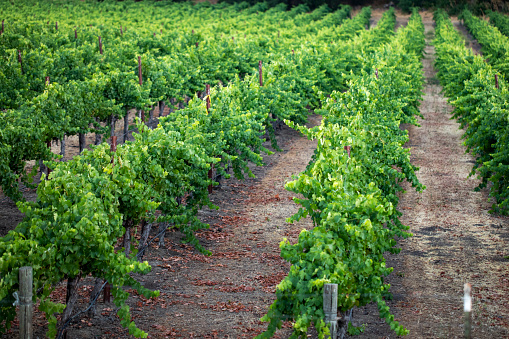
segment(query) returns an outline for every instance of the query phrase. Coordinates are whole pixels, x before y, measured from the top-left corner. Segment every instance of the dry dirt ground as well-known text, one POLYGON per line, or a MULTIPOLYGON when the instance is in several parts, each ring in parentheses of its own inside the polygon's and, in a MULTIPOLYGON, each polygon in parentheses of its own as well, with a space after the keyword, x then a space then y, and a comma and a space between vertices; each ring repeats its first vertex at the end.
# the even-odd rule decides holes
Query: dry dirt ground
MULTIPOLYGON (((478 179, 468 176, 473 160, 462 145, 462 133, 458 124, 450 119, 451 108, 443 97, 433 68, 434 48, 429 44, 433 36, 432 13, 423 14, 428 42, 424 64, 426 82, 421 110, 424 117, 419 126, 401 126, 409 130, 412 162, 420 167, 419 178, 428 188, 424 193, 418 194, 409 187, 400 204, 404 223, 410 226, 414 237, 398 241, 403 250, 399 255, 386 255, 388 265, 394 267, 394 272, 385 280, 391 284, 394 299, 387 302, 398 320, 411 331, 408 338, 462 338, 462 285, 467 281, 473 285, 473 338, 509 338, 509 219, 489 214, 488 191, 474 192, 478 179)), ((301 229, 313 227, 307 219, 294 226, 284 220, 298 210, 290 193, 284 190, 284 184, 306 167, 316 144, 284 126, 278 133, 279 146, 285 151, 265 157, 266 166, 253 169, 257 178, 243 181, 228 179, 213 193, 212 199, 221 209, 200 211, 200 217, 212 226, 199 234, 202 244, 213 253, 207 257, 180 243, 181 235, 178 231, 168 232, 166 246, 152 246, 146 257, 153 267, 152 273, 140 278, 146 287, 161 290, 161 296, 151 301, 135 295, 129 301, 134 319, 139 327, 149 332, 151 338, 252 338, 267 327, 258 321, 274 299, 274 288, 287 273, 289 265, 280 258, 278 245, 284 236, 294 242, 301 229)), ((69 330, 68 338, 131 338, 119 325, 114 304, 100 301, 96 317, 82 319, 69 330)), ((384 321, 379 320, 376 306, 368 305, 354 311, 354 325, 367 324, 366 330, 359 338, 388 338, 396 336, 384 321)), ((3 198, 0 208, 0 236, 10 229, 22 218, 15 206, 3 198)), ((36 313, 36 338, 43 338, 45 329, 42 315, 36 313)), ((93 281, 85 280, 79 290, 83 297, 89 297, 93 281)), ((64 301, 65 290, 62 284, 53 295, 55 300, 64 301)), ((276 334, 280 338, 288 338, 290 332, 288 323, 276 334)), ((320 117, 312 115, 309 125, 318 125, 320 117)), ((398 25, 405 24, 407 18, 398 15, 398 25)), ((5 338, 16 338, 16 327, 5 338)), ((29 191, 26 198, 33 199, 36 194, 29 191)), ((315 332, 307 337, 316 338, 315 332)), ((374 22, 379 19, 375 11, 374 22)))

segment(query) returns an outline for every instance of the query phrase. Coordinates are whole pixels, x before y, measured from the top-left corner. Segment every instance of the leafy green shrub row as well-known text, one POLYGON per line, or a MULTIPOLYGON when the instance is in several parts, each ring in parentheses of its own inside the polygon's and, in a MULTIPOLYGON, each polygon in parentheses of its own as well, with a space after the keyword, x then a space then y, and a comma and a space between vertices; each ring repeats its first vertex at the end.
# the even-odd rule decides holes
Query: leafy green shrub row
POLYGON ((363 39, 365 49, 357 51, 362 70, 349 82, 349 90, 343 93, 334 91, 329 99, 324 99, 324 118, 320 126, 309 129, 289 123, 307 136, 318 141, 318 147, 307 169, 286 186, 288 190, 304 195, 303 199, 294 200, 303 207, 288 221, 293 222, 310 215, 315 227, 301 232, 297 243, 292 245, 285 239, 281 244, 281 256, 292 264, 289 274, 277 287, 276 300, 262 320, 270 322, 268 330, 258 338, 270 338, 284 320, 294 321, 292 338, 305 337, 310 324, 314 324, 321 339, 328 333, 324 321, 322 290, 325 283, 338 283, 338 308, 343 315, 355 306, 361 306, 373 301, 377 303, 380 314, 399 336, 409 332, 393 318, 384 300, 390 286, 382 281, 393 269, 386 266, 383 255, 386 251, 397 253, 395 236, 408 237, 407 228, 398 219, 401 215, 397 208, 402 181, 407 180, 419 191, 425 189, 414 174, 417 168, 410 163, 409 150, 402 147, 408 140, 408 133, 399 128, 401 123, 417 123, 416 119, 423 81, 421 58, 424 46, 424 27, 418 13, 414 11, 408 25, 393 36, 394 12, 389 10, 377 27, 388 27, 378 31, 378 40, 386 42, 381 46, 375 43, 370 45, 363 39))
MULTIPOLYGON (((471 152, 476 158, 471 175, 479 174, 481 181, 477 189, 485 188, 491 181, 490 194, 495 200, 492 211, 507 214, 509 203, 509 188, 508 113, 508 106, 509 100, 507 84, 503 76, 498 77, 498 90, 495 77, 498 73, 495 67, 485 62, 483 56, 474 55, 471 49, 465 48, 463 39, 455 30, 446 13, 438 10, 435 14, 435 20, 437 24, 435 44, 437 53, 436 64, 438 71, 438 76, 442 84, 444 92, 449 98, 449 102, 454 106, 453 115, 465 130, 464 138, 467 151, 471 152)), ((465 15, 465 22, 470 21, 477 22, 465 15)))
POLYGON ((491 25, 486 21, 473 15, 470 11, 464 10, 460 16, 463 20, 468 29, 481 45, 481 49, 484 56, 489 62, 495 70, 498 70, 504 74, 506 78, 509 74, 509 38, 503 34, 495 27, 491 25))
POLYGON ((509 37, 509 17, 499 12, 495 11, 490 11, 486 14, 488 15, 490 24, 498 28, 501 33, 509 37))
MULTIPOLYGON (((345 69, 322 55, 340 46, 328 47, 331 41, 349 39, 370 18, 368 8, 348 26, 349 30, 336 30, 338 25, 349 17, 351 8, 346 6, 330 15, 320 9, 309 14, 296 11, 285 12, 283 7, 269 10, 263 15, 237 14, 233 5, 227 8, 174 4, 165 6, 154 4, 117 4, 109 2, 95 7, 87 3, 65 2, 63 9, 56 9, 49 4, 26 0, 12 4, 8 2, 0 4, 0 13, 7 15, 4 32, 0 37, 0 113, 5 125, 0 128, 0 143, 3 147, 0 162, 0 184, 5 194, 14 200, 21 200, 22 196, 18 189, 18 180, 29 186, 34 173, 25 173, 26 162, 32 160, 49 160, 56 157, 47 148, 47 143, 65 136, 91 132, 108 135, 112 121, 123 118, 129 109, 148 110, 162 101, 173 104, 204 90, 206 84, 224 84, 255 73, 260 59, 264 62, 266 76, 268 109, 274 118, 304 121, 306 114, 306 105, 316 106, 318 100, 312 86, 328 91, 345 84, 341 74, 345 69), (135 27, 141 12, 152 12, 154 24, 135 27), (138 85, 138 55, 142 59, 143 86, 138 85), (222 35, 231 34, 237 26, 241 32, 235 31, 237 40, 222 35), (103 54, 99 53, 98 36, 102 36, 103 54), (164 27, 165 33, 153 35, 160 27, 164 27), (179 28, 166 14, 174 21, 189 27, 179 28), (221 25, 215 23, 218 18, 224 19, 221 25), (50 78, 51 85, 46 85, 46 75, 50 78), (97 18, 90 18, 91 13, 97 14, 97 18), (321 18, 327 21, 321 24, 321 18)), ((266 123, 270 130, 270 118, 266 123)))

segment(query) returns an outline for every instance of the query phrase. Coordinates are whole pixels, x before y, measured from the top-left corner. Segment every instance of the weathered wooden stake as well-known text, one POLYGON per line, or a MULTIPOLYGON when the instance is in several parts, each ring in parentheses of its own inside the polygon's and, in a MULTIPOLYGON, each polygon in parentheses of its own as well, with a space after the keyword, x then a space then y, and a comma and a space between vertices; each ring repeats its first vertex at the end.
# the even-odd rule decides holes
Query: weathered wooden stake
POLYGON ((498 74, 495 74, 495 83, 496 89, 499 89, 498 76, 498 74))
POLYGON ((55 25, 56 30, 58 31, 58 22, 56 22, 55 25))
POLYGON ((3 34, 4 30, 4 20, 2 20, 2 23, 0 35, 3 34))
POLYGON ((196 42, 195 45, 197 49, 199 45, 199 42, 196 42))
POLYGON ((378 70, 376 67, 375 73, 377 80, 379 78, 378 71, 378 70))
POLYGON ((18 315, 19 323, 20 339, 33 339, 33 330, 32 326, 33 314, 33 305, 32 301, 33 291, 33 271, 32 267, 28 266, 24 266, 19 269, 19 311, 18 315))
POLYGON ((472 307, 471 288, 471 284, 467 283, 465 283, 464 288, 464 335, 465 339, 470 339, 471 337, 471 311, 472 307))
POLYGON ((76 28, 74 32, 75 34, 75 38, 77 41, 78 38, 77 31, 76 28))
POLYGON ((350 157, 351 146, 349 144, 348 146, 344 146, 344 148, 347 152, 349 159, 350 157))
POLYGON ((263 77, 262 66, 262 62, 260 59, 259 64, 259 80, 260 86, 263 86, 263 77))
POLYGON ((99 45, 99 50, 101 55, 103 54, 102 41, 101 36, 98 37, 99 45))
POLYGON ((323 308, 325 315, 325 323, 329 325, 330 335, 331 333, 331 339, 337 339, 337 331, 338 327, 337 320, 337 306, 338 288, 338 284, 325 284, 323 291, 323 308))

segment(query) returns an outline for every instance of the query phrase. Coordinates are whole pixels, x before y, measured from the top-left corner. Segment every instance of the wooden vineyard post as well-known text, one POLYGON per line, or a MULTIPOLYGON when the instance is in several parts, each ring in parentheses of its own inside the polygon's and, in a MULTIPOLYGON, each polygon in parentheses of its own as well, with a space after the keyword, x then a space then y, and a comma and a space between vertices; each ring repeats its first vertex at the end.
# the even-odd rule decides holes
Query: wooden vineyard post
POLYGON ((19 302, 18 300, 19 308, 18 318, 19 320, 19 327, 20 339, 33 339, 33 330, 32 326, 33 314, 33 304, 32 300, 33 290, 33 271, 32 267, 28 266, 24 266, 19 269, 19 302))
POLYGON ((196 42, 195 45, 197 49, 199 45, 199 42, 196 42))
POLYGON ((351 146, 349 144, 348 146, 344 146, 344 148, 347 152, 349 159, 350 157, 351 146))
POLYGON ((75 36, 75 40, 79 39, 78 38, 77 31, 76 29, 74 30, 75 36))
POLYGON ((103 54, 102 41, 101 36, 99 36, 98 39, 99 47, 99 51, 101 55, 103 54))
POLYGON ((470 339, 471 337, 471 310, 472 306, 471 289, 471 284, 467 283, 465 283, 464 288, 464 338, 466 339, 470 339))
POLYGON ((495 85, 496 89, 499 89, 498 74, 495 74, 495 85))
POLYGON ((338 327, 337 320, 337 306, 338 284, 325 284, 323 290, 323 310, 325 314, 325 323, 329 325, 330 335, 330 339, 337 339, 337 331, 338 327))
MULTIPOLYGON (((210 85, 208 84, 206 84, 205 96, 206 100, 206 104, 207 114, 209 114, 210 109, 211 105, 210 96, 210 85)), ((214 165, 212 162, 210 165, 210 168, 208 172, 208 177, 209 179, 213 179, 213 171, 214 165)), ((208 193, 211 194, 212 194, 213 188, 212 184, 211 183, 208 187, 208 193)))
POLYGON ((0 30, 0 35, 2 35, 4 31, 4 20, 2 20, 1 31, 0 30))
POLYGON ((56 22, 55 25, 56 31, 58 31, 58 22, 56 22))
MULTIPOLYGON (((142 69, 141 56, 138 56, 138 68, 139 84, 141 88, 143 82, 142 77, 142 69)), ((140 110, 139 113, 139 117, 143 123, 144 121, 145 123, 145 115, 144 110, 140 110)))
POLYGON ((376 68, 375 73, 376 79, 378 79, 379 78, 378 69, 379 68, 376 68))

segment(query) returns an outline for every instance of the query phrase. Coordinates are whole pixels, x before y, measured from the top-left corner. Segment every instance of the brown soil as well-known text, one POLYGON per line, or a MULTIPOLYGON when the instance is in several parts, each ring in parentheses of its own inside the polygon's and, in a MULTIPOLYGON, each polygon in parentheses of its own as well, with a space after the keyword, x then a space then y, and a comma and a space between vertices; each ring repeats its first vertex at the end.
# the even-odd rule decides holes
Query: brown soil
MULTIPOLYGON (((402 126, 409 130, 412 162, 420 167, 419 178, 428 188, 424 193, 418 194, 409 186, 398 207, 404 212, 402 221, 411 227, 413 238, 398 241, 403 250, 399 255, 386 255, 388 265, 394 267, 394 272, 385 280, 391 284, 394 299, 387 302, 398 320, 410 330, 409 338, 462 338, 462 285, 467 281, 473 285, 473 338, 509 338, 509 258, 509 219, 487 214, 489 207, 488 191, 474 192, 479 180, 468 176, 473 160, 462 145, 462 132, 454 121, 449 120, 451 108, 441 94, 433 67, 434 49, 428 44, 424 61, 426 84, 421 110, 424 116, 420 127, 402 126)), ((134 321, 154 338, 252 338, 267 327, 259 321, 273 300, 275 287, 287 273, 289 265, 280 258, 278 244, 285 236, 294 242, 301 229, 313 227, 308 219, 291 226, 284 220, 297 211, 297 205, 291 201, 292 194, 284 190, 284 184, 306 167, 316 144, 284 126, 278 133, 279 146, 285 151, 265 157, 266 166, 253 169, 257 178, 241 181, 230 179, 223 181, 221 188, 215 189, 211 198, 221 209, 200 211, 200 217, 211 225, 210 229, 200 232, 201 243, 213 253, 209 258, 180 243, 182 235, 177 231, 169 232, 165 247, 152 246, 145 258, 153 267, 152 273, 139 278, 148 288, 161 290, 161 296, 152 301, 136 295, 129 299, 134 321)), ((68 338, 130 338, 115 316, 115 304, 100 301, 97 315, 92 318, 83 318, 69 330, 68 338)), ((368 324, 366 330, 359 338, 387 338, 395 336, 387 324, 379 319, 376 306, 371 304, 354 311, 354 325, 368 324)), ((4 199, 0 205, 0 236, 22 219, 15 206, 4 199)), ((45 325, 41 314, 36 314, 35 338, 44 337, 45 325)), ((423 12, 428 40, 433 36, 432 14, 423 12)), ((86 279, 80 287, 80 294, 86 298, 91 292, 92 280, 86 279)), ((63 283, 54 294, 55 300, 64 301, 65 291, 63 283)), ((289 322, 278 333, 278 338, 287 338, 290 333, 289 322)), ((17 338, 17 325, 3 338, 17 338)), ((312 115, 310 125, 318 125, 321 118, 312 115)), ((407 19, 398 17, 398 24, 404 24, 407 19)), ((28 198, 35 198, 34 192, 27 192, 28 198)), ((317 334, 313 333, 307 337, 315 338, 317 334)))

